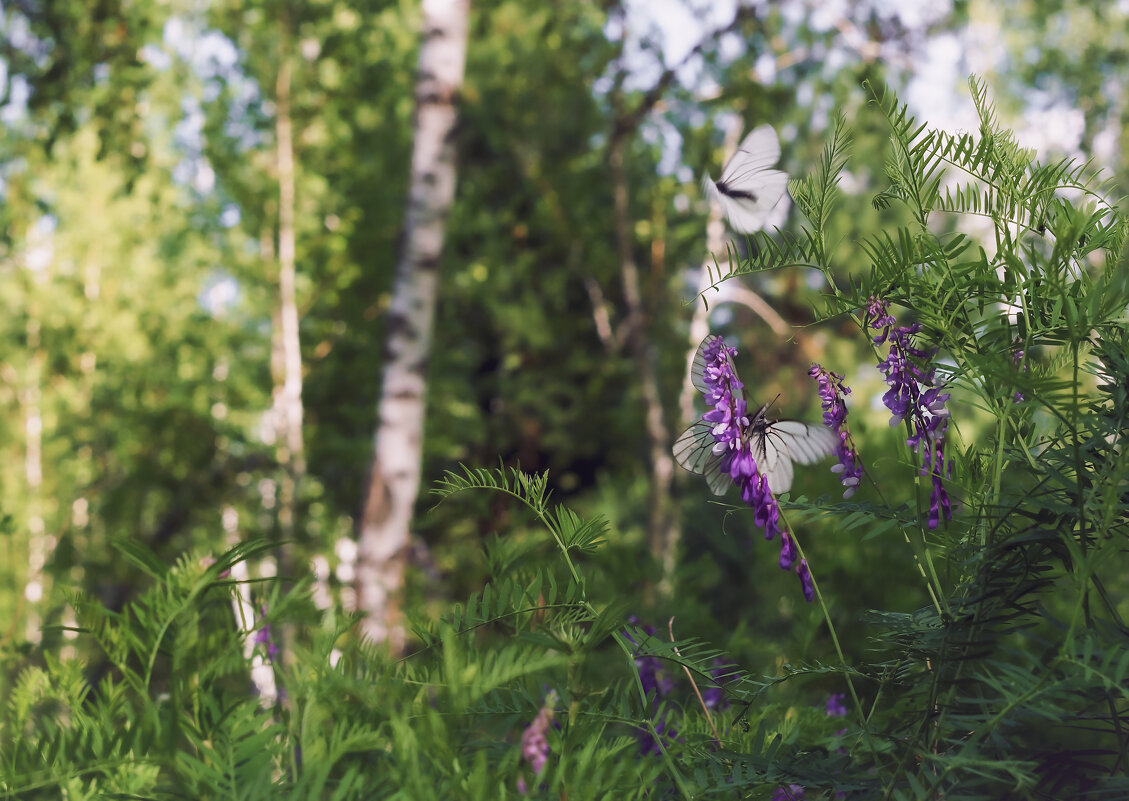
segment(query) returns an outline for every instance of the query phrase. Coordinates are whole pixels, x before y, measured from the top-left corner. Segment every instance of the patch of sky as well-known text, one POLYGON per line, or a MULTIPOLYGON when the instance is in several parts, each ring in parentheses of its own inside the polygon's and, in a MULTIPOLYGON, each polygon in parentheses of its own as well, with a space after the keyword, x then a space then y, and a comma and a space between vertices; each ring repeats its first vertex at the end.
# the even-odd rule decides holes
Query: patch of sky
POLYGON ((30 85, 24 76, 16 74, 8 82, 7 89, 6 102, 0 109, 0 122, 9 127, 15 126, 26 118, 27 104, 30 97, 30 85))
MULTIPOLYGON (((647 91, 657 83, 665 70, 676 67, 676 81, 704 95, 715 94, 718 90, 702 59, 691 55, 695 47, 711 32, 731 23, 736 13, 736 0, 626 0, 621 15, 612 15, 605 27, 605 36, 611 41, 623 41, 622 58, 609 68, 609 72, 596 80, 592 89, 598 95, 605 95, 613 89, 615 70, 626 70, 623 86, 625 91, 647 91)), ((658 169, 661 174, 675 174, 682 165, 682 134, 672 122, 653 116, 641 129, 646 142, 661 142, 662 149, 658 169)), ((718 43, 723 61, 736 59, 745 52, 744 42, 736 35, 727 35, 718 43)), ((697 112, 690 125, 704 125, 705 115, 697 112)))
MULTIPOLYGON (((203 82, 202 95, 204 102, 213 102, 220 97, 226 84, 231 94, 230 106, 224 123, 224 133, 244 149, 251 149, 261 144, 261 136, 255 129, 253 109, 261 103, 262 96, 257 84, 240 69, 240 56, 238 48, 228 37, 218 31, 204 28, 202 23, 174 15, 166 24, 163 33, 165 45, 188 65, 203 82)), ((202 136, 202 125, 195 134, 198 141, 202 136)), ((192 148, 197 152, 202 151, 202 143, 192 148)))
POLYGON ((142 47, 139 53, 141 60, 148 64, 158 71, 166 71, 172 64, 172 56, 162 48, 152 43, 148 43, 142 47))
POLYGON ((238 205, 230 203, 224 206, 219 216, 219 223, 225 228, 232 228, 239 224, 241 220, 241 211, 238 205))
POLYGON ((228 81, 234 90, 234 96, 229 109, 228 117, 224 124, 225 135, 237 142, 242 149, 249 150, 262 144, 262 136, 255 126, 255 108, 263 105, 258 85, 252 80, 243 77, 238 80, 228 81))
POLYGON ((240 286, 236 279, 221 269, 213 270, 205 281, 197 299, 200 306, 214 317, 222 317, 238 302, 240 294, 240 286))
MULTIPOLYGON (((54 42, 48 39, 40 39, 32 33, 29 22, 26 16, 20 13, 0 13, 0 30, 6 39, 8 46, 31 58, 37 68, 46 68, 48 58, 54 47, 54 42)), ((0 12, 4 10, 0 3, 0 12)))
POLYGON ((183 17, 175 16, 167 20, 163 33, 164 42, 202 78, 225 77, 231 73, 239 62, 238 48, 225 36, 216 30, 203 30, 199 24, 183 17))
POLYGON ((50 267, 54 260, 54 235, 58 222, 57 218, 51 214, 45 214, 37 219, 28 233, 27 248, 25 254, 25 262, 27 269, 33 273, 44 273, 50 267))

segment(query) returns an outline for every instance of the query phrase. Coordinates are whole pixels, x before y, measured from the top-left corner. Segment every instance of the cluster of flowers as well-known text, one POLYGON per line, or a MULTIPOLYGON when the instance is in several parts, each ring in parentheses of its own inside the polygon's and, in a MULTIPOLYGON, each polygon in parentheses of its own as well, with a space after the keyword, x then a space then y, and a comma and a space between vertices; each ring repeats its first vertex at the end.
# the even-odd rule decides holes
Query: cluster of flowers
MULTIPOLYGON (((543 704, 536 717, 523 732, 521 739, 522 757, 530 766, 535 777, 539 775, 544 768, 549 756, 549 745, 547 737, 548 730, 553 721, 554 715, 554 709, 559 699, 558 693, 554 690, 549 690, 545 697, 543 704)), ((519 778, 517 786, 520 793, 527 794, 529 789, 523 778, 519 778)))
MULTIPOLYGON (((643 691, 651 701, 651 712, 656 734, 666 740, 678 740, 680 736, 677 729, 669 719, 669 709, 660 711, 661 699, 671 694, 676 688, 675 677, 668 664, 656 656, 635 656, 635 661, 643 691)), ((721 686, 729 670, 721 659, 714 659, 711 677, 718 683, 701 691, 702 702, 709 709, 723 709, 729 706, 721 686)), ((660 754, 660 745, 647 729, 640 729, 639 734, 641 753, 646 754, 660 754)), ((627 628, 624 632, 626 639, 636 646, 640 645, 631 630, 627 628)), ((642 631, 649 636, 656 635, 656 629, 651 625, 642 626, 642 631)), ((639 621, 633 617, 628 622, 638 627, 639 621)))
MULTIPOLYGON (((675 684, 674 677, 661 660, 653 656, 636 656, 634 661, 640 677, 640 681, 644 692, 651 700, 653 721, 656 735, 674 740, 678 738, 678 731, 669 720, 668 710, 660 712, 660 700, 674 690, 675 684)), ((659 744, 649 731, 644 729, 639 732, 642 754, 658 754, 661 750, 659 744)), ((648 625, 642 630, 649 635, 653 635, 657 632, 654 627, 648 625)), ((628 632, 627 639, 635 645, 639 645, 628 632)))
POLYGON ((843 499, 850 498, 856 491, 863 473, 863 469, 846 421, 848 413, 844 397, 852 392, 844 382, 844 377, 825 369, 820 364, 813 364, 808 374, 817 380, 822 407, 824 411, 823 420, 825 426, 838 435, 840 441, 836 449, 838 463, 830 469, 834 472, 839 473, 841 482, 844 487, 843 499))
POLYGON ((778 532, 781 536, 780 568, 787 570, 794 568, 800 580, 805 599, 810 603, 814 597, 814 587, 806 559, 801 559, 796 564, 797 550, 790 534, 781 526, 779 506, 769 487, 767 477, 760 472, 752 453, 751 442, 743 435, 750 424, 747 406, 742 393, 743 385, 737 377, 732 366, 737 350, 726 346, 720 337, 714 339, 703 351, 705 366, 703 377, 705 402, 710 408, 703 416, 703 420, 713 424, 712 434, 715 440, 714 453, 721 456, 720 471, 728 474, 738 488, 743 501, 754 510, 754 523, 765 530, 765 538, 772 541, 778 532))
POLYGON ((912 432, 906 443, 923 457, 921 475, 930 475, 932 482, 931 501, 928 524, 931 529, 936 528, 942 518, 951 519, 950 502, 943 482, 951 473, 951 465, 946 465, 944 448, 949 414, 944 405, 951 395, 936 385, 936 369, 926 366, 936 351, 926 351, 913 347, 910 340, 920 329, 920 325, 896 326, 896 319, 889 314, 887 301, 871 297, 867 307, 866 318, 870 328, 880 332, 872 339, 877 346, 889 342, 888 356, 878 366, 884 373, 890 389, 883 395, 883 402, 892 413, 891 427, 907 420, 912 432))

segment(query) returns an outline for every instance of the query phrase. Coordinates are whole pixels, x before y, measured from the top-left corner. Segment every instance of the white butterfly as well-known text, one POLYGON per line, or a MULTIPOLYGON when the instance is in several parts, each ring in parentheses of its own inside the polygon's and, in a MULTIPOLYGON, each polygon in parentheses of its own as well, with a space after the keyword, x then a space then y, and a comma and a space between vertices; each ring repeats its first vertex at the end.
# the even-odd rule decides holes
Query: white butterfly
MULTIPOLYGON (((769 489, 774 495, 790 490, 793 478, 793 461, 805 465, 812 464, 833 452, 840 441, 834 433, 822 425, 811 425, 797 420, 772 420, 767 417, 769 404, 765 404, 741 427, 740 442, 750 444, 753 457, 760 472, 767 477, 769 489)), ((678 464, 689 471, 703 475, 714 495, 722 495, 733 482, 728 472, 721 469, 725 448, 715 451, 714 424, 701 419, 685 431, 674 444, 673 454, 678 464)), ((694 386, 702 392, 708 391, 704 376, 707 365, 703 351, 718 337, 710 334, 700 345, 694 358, 691 374, 694 386)))
POLYGON ((740 233, 752 233, 761 229, 768 214, 779 201, 787 187, 788 175, 774 168, 780 157, 780 144, 775 130, 770 125, 761 125, 751 131, 742 142, 738 150, 726 165, 719 180, 715 181, 708 175, 703 177, 703 189, 710 200, 719 203, 732 229, 740 233))

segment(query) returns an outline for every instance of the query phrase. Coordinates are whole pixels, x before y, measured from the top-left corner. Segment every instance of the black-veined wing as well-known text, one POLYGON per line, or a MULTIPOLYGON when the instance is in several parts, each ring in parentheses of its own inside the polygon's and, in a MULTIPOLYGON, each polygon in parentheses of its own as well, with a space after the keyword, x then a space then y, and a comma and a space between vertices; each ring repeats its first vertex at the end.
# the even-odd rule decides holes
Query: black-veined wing
MULTIPOLYGON (((711 346, 714 341, 722 339, 720 336, 711 334, 706 337, 697 348, 691 367, 691 379, 694 387, 704 394, 711 391, 705 380, 705 372, 708 365, 704 352, 711 346)), ((725 356, 734 375, 736 378, 736 371, 727 349, 725 356)))
POLYGON ((839 441, 835 433, 820 425, 812 425, 794 420, 766 420, 763 407, 754 419, 749 432, 753 456, 761 473, 766 476, 772 494, 779 494, 790 490, 794 474, 793 462, 805 465, 811 464, 832 453, 839 441))
POLYGON ((733 230, 742 233, 751 233, 762 228, 767 215, 780 199, 787 187, 788 175, 772 168, 780 158, 779 140, 774 129, 767 124, 757 127, 747 135, 734 155, 726 165, 717 182, 707 176, 702 180, 707 195, 719 203, 733 230))
POLYGON ((732 482, 729 474, 721 469, 721 464, 724 453, 720 454, 714 453, 715 440, 712 433, 713 426, 705 421, 698 421, 685 430, 674 443, 673 454, 676 461, 684 469, 704 476, 711 491, 716 495, 723 495, 732 482))

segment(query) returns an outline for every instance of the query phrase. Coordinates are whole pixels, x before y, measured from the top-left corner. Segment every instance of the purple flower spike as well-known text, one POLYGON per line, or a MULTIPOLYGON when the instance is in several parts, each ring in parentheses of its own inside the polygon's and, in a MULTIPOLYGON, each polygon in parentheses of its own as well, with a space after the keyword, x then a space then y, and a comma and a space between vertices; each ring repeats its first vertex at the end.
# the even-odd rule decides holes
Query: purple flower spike
POLYGON ((918 324, 895 327, 896 320, 888 311, 888 302, 872 297, 867 305, 866 320, 871 328, 881 332, 873 338, 876 344, 890 343, 887 358, 878 364, 890 388, 883 397, 883 402, 892 413, 891 427, 907 420, 911 433, 905 442, 922 457, 922 475, 930 475, 932 484, 928 524, 930 529, 935 529, 942 519, 951 520, 950 502, 943 482, 951 473, 951 465, 946 465, 944 447, 949 415, 945 405, 951 395, 935 384, 935 370, 929 367, 929 361, 936 351, 924 351, 913 346, 910 338, 921 330, 918 324))
MULTIPOLYGON (((667 710, 660 710, 660 699, 675 690, 675 677, 664 662, 656 656, 636 656, 634 660, 644 693, 650 698, 651 709, 655 730, 659 736, 669 739, 677 739, 679 735, 676 729, 667 720, 667 710)), ((638 733, 641 750, 643 754, 657 754, 662 752, 659 744, 651 735, 649 730, 641 728, 638 733)), ((643 626, 644 633, 650 636, 655 634, 656 630, 652 625, 643 626)), ((624 636, 634 645, 639 645, 628 629, 624 636)), ((634 625, 638 625, 638 620, 633 616, 628 621, 634 625)))
POLYGON ((844 397, 852 392, 844 382, 844 377, 828 370, 817 364, 813 364, 808 374, 817 380, 824 414, 824 424, 839 437, 839 443, 836 449, 838 463, 830 469, 840 475, 840 480, 844 488, 843 499, 850 498, 856 491, 863 473, 863 469, 846 421, 848 413, 844 397))
MULTIPOLYGON (((272 637, 269 624, 263 622, 263 625, 256 630, 253 639, 254 644, 266 644, 268 659, 273 662, 276 658, 279 652, 279 648, 272 637)), ((260 606, 261 612, 260 621, 267 615, 266 604, 260 606)))
MULTIPOLYGON (((799 555, 794 541, 785 529, 774 492, 787 492, 792 479, 791 461, 809 464, 836 450, 836 440, 822 429, 793 421, 775 421, 767 418, 767 404, 751 415, 744 398, 743 385, 736 376, 733 360, 738 350, 727 346, 720 337, 712 336, 704 340, 693 360, 692 377, 709 408, 700 422, 688 429, 675 444, 675 458, 684 468, 707 476, 713 493, 723 494, 730 480, 737 488, 743 502, 752 508, 755 525, 763 529, 766 539, 772 540, 781 535, 780 567, 790 570, 799 555), (799 442, 793 453, 774 443, 799 442), (758 465, 758 457, 767 463, 758 465)), ((861 470, 848 435, 841 433, 838 450, 851 466, 842 479, 849 494, 857 484, 861 470)), ((840 403, 832 409, 825 395, 825 418, 829 425, 843 426, 847 409, 840 403)), ((839 383, 827 392, 844 394, 850 391, 841 385, 842 377, 836 377, 839 383)))
MULTIPOLYGON (((715 424, 712 433, 715 440, 714 452, 722 455, 721 472, 728 474, 738 488, 743 501, 753 509, 755 524, 765 530, 765 539, 772 540, 782 531, 779 507, 766 478, 760 471, 752 453, 751 442, 741 434, 750 424, 745 400, 739 395, 743 385, 737 378, 732 366, 737 349, 728 347, 719 336, 706 345, 702 353, 706 366, 703 372, 703 381, 706 387, 705 399, 713 408, 702 416, 704 420, 715 424)), ((783 567, 786 559, 785 551, 791 546, 787 542, 782 546, 781 563, 783 567)), ((791 565, 792 556, 785 569, 791 565)))
MULTIPOLYGON (((550 690, 545 697, 543 705, 538 714, 524 731, 521 738, 522 754, 523 759, 529 764, 535 776, 540 774, 548 760, 549 752, 549 745, 546 735, 554 716, 554 708, 560 698, 555 690, 550 690)), ((524 780, 519 778, 518 783, 518 789, 523 794, 527 793, 528 789, 524 780)))
POLYGON ((839 717, 846 716, 848 711, 845 705, 845 693, 834 693, 829 696, 826 703, 826 716, 839 717))
POLYGON ((804 787, 796 784, 791 784, 786 787, 778 788, 771 797, 769 801, 803 801, 804 797, 804 787))
MULTIPOLYGON (((661 659, 653 656, 636 656, 634 661, 638 670, 643 690, 648 695, 654 694, 656 706, 659 698, 672 692, 675 685, 674 679, 661 659)), ((647 625, 642 627, 645 634, 652 637, 656 634, 655 626, 647 625)), ((639 645, 628 629, 624 635, 634 645, 639 645)), ((638 625, 639 621, 633 616, 628 620, 633 625, 638 625)))
MULTIPOLYGON (((701 692, 704 705, 710 709, 722 709, 727 708, 729 704, 725 698, 723 689, 719 686, 705 687, 701 692)), ((727 680, 726 675, 729 669, 721 658, 714 658, 713 667, 710 672, 712 678, 720 684, 727 680)))

